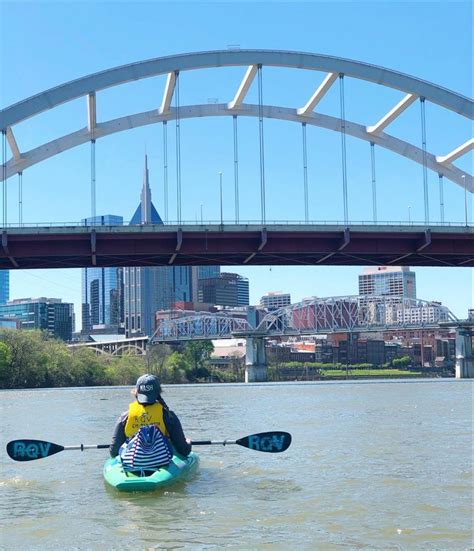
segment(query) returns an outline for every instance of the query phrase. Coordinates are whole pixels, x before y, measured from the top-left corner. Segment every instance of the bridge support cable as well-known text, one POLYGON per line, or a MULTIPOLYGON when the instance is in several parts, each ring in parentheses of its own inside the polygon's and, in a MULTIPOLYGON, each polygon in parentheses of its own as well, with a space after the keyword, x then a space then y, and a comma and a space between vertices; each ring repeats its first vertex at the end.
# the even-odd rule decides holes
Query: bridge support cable
POLYGON ((7 185, 6 179, 7 171, 6 173, 7 151, 7 141, 6 130, 2 130, 2 145, 1 143, 2 151, 2 199, 3 203, 2 208, 2 224, 5 228, 7 224, 7 185))
POLYGON ((444 223, 445 219, 444 212, 444 185, 443 176, 442 174, 438 174, 439 182, 439 190, 440 210, 440 219, 441 223, 444 223))
POLYGON ((304 210, 305 222, 308 223, 309 219, 308 194, 308 179, 307 156, 307 131, 306 124, 304 121, 302 124, 303 154, 303 184, 304 206, 304 210))
POLYGON ((164 196, 164 213, 165 223, 169 222, 168 221, 168 142, 167 121, 163 121, 163 168, 164 196))
POLYGON ((177 191, 177 223, 181 225, 181 163, 180 122, 180 84, 179 71, 175 71, 175 78, 176 82, 175 95, 176 119, 176 169, 177 191))
POLYGON ((344 74, 339 74, 340 90, 340 112, 341 134, 342 171, 343 197, 344 223, 348 225, 348 204, 347 181, 347 170, 346 147, 346 133, 345 110, 344 81, 344 74))
POLYGON ((233 114, 233 134, 234 156, 234 176, 235 198, 235 223, 238 224, 239 222, 239 183, 238 160, 238 131, 237 116, 233 114))
MULTIPOLYGON (((96 140, 92 138, 91 143, 91 214, 92 218, 96 218, 96 148, 95 150, 96 140)), ((95 220, 92 221, 95 223, 95 220)))
POLYGON ((91 215, 94 219, 96 215, 96 171, 95 148, 95 131, 97 123, 96 104, 96 92, 92 92, 87 95, 87 108, 88 112, 87 123, 88 130, 91 136, 91 215))
POLYGON ((22 200, 23 194, 23 172, 19 172, 18 175, 18 210, 19 208, 18 214, 19 226, 22 226, 23 222, 23 198, 22 200))
POLYGON ((422 150, 423 184, 424 204, 425 224, 429 224, 429 208, 428 185, 427 160, 426 133, 426 125, 425 102, 425 98, 420 96, 421 122, 422 144, 422 150))
POLYGON ((261 198, 261 222, 263 226, 266 221, 265 189, 265 171, 264 148, 264 130, 263 123, 264 119, 263 112, 263 96, 262 73, 262 65, 258 64, 258 97, 259 131, 260 159, 260 176, 261 198))
POLYGON ((376 181, 375 158, 375 143, 370 141, 371 159, 371 168, 372 190, 373 216, 374 223, 377 223, 377 204, 376 185, 376 181))

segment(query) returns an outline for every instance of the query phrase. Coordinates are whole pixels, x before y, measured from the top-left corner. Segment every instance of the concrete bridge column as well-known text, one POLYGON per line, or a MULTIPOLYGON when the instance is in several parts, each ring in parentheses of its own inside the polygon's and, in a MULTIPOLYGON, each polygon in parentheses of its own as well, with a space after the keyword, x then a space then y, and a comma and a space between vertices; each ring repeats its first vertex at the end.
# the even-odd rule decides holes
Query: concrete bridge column
POLYGON ((267 381, 268 369, 266 359, 264 338, 248 337, 246 341, 246 357, 245 380, 246 383, 255 382, 263 382, 267 381))
POLYGON ((456 378, 474 378, 474 360, 472 346, 472 334, 469 328, 465 327, 456 327, 456 361, 455 368, 456 378))

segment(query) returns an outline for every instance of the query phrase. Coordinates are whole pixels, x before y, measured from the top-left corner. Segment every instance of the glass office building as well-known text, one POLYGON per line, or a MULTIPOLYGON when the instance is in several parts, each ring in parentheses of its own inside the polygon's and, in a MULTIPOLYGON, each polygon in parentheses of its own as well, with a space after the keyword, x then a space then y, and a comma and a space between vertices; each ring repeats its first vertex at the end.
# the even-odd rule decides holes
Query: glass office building
POLYGON ((61 299, 41 297, 34 299, 18 299, 10 301, 6 304, 0 305, 0 318, 15 320, 20 329, 29 330, 42 330, 48 332, 50 335, 65 341, 70 341, 72 336, 74 312, 72 303, 63 303, 61 299))
POLYGON ((249 284, 248 279, 238 274, 222 272, 218 277, 203 278, 199 282, 199 302, 208 303, 216 305, 234 307, 249 306, 249 284))
MULTIPOLYGON (((121 319, 121 305, 122 299, 121 280, 122 282, 121 272, 122 268, 117 268, 86 268, 82 270, 82 332, 88 332, 96 325, 115 326, 119 326, 121 319)), ((91 217, 81 220, 84 225, 123 225, 123 217, 114 215, 103 215, 101 216, 91 217)))
POLYGON ((4 304, 9 301, 10 287, 10 272, 7 270, 0 270, 0 304, 4 304))
POLYGON ((199 266, 197 267, 198 271, 198 277, 200 280, 203 279, 214 278, 219 277, 220 273, 220 266, 199 266))

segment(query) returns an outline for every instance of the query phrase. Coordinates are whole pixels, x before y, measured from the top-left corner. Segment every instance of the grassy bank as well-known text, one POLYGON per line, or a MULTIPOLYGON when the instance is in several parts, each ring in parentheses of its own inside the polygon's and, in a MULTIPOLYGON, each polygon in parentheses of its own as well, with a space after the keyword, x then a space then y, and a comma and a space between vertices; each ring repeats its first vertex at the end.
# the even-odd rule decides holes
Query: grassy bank
POLYGON ((363 377, 379 378, 402 377, 424 377, 427 375, 419 371, 405 370, 395 369, 353 369, 346 372, 345 370, 335 369, 321 370, 321 376, 325 378, 327 377, 336 378, 343 378, 348 377, 352 378, 363 377))

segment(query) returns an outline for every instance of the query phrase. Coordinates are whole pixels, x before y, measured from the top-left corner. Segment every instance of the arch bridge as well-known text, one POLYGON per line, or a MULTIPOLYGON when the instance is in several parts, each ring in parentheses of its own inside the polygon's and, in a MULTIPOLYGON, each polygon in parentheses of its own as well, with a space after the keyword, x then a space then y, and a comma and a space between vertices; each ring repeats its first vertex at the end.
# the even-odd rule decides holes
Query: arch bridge
MULTIPOLYGON (((473 100, 437 85, 400 72, 358 61, 312 53, 269 50, 243 50, 239 49, 192 53, 146 60, 92 74, 50 89, 3 109, 0 113, 2 136, 3 225, 0 268, 17 268, 189 264, 193 263, 248 264, 297 263, 310 264, 409 263, 413 265, 474 265, 473 235, 467 219, 467 198, 464 224, 446 225, 444 218, 443 185, 445 179, 464 189, 465 194, 474 192, 473 176, 454 163, 474 148, 474 139, 470 137, 450 151, 428 151, 426 137, 425 103, 432 103, 464 120, 474 120, 473 100), (176 219, 170 229, 140 228, 83 228, 64 224, 60 227, 32 228, 23 223, 20 199, 18 224, 8 224, 7 190, 12 186, 8 179, 18 174, 20 189, 24 172, 35 165, 87 142, 91 143, 91 214, 96 214, 95 142, 104 137, 143 126, 162 123, 164 133, 170 121, 176 121, 176 219), (220 224, 202 224, 196 229, 182 218, 180 155, 180 120, 207 117, 230 117, 234 127, 235 233, 221 217, 220 224), (266 186, 263 124, 266 118, 301 124, 303 163, 303 224, 296 233, 285 228, 277 235, 267 214, 268 193, 266 186), (312 126, 337 132, 341 135, 342 220, 315 230, 309 218, 306 131, 312 126), (378 220, 375 157, 376 148, 385 149, 421 165, 423 174, 424 222, 415 226, 391 225, 378 220), (257 118, 259 122, 260 218, 254 225, 243 223, 239 194, 238 120, 245 117, 257 118), (151 110, 99 122, 97 96, 107 88, 166 74, 161 103, 151 110), (350 221, 347 183, 346 135, 370 144, 372 177, 372 227, 350 221), (85 97, 84 124, 75 131, 25 151, 16 138, 16 125, 80 97, 85 97), (180 105, 180 76, 188 71, 202 71, 224 67, 245 67, 240 83, 225 103, 180 105), (297 70, 324 75, 305 102, 291 107, 264 104, 262 70, 267 67, 297 70), (351 121, 346 118, 344 82, 348 77, 399 91, 404 96, 380 118, 366 121, 351 121), (401 140, 387 130, 415 101, 420 103, 422 144, 401 140), (439 175, 440 222, 435 224, 429 210, 428 169, 439 175), (317 111, 318 105, 331 88, 339 87, 340 112, 337 118, 317 111), (258 103, 245 101, 256 79, 258 103), (215 238, 219 242, 205 252, 208 237, 215 238), (303 256, 290 248, 299 239, 303 256), (12 156, 7 159, 7 144, 12 156)), ((167 199, 163 208, 168 223, 167 199)), ((167 150, 163 161, 167 168, 167 150)))

